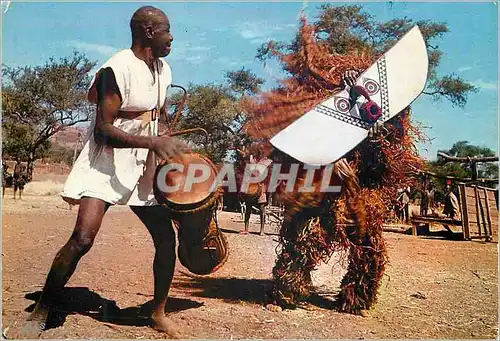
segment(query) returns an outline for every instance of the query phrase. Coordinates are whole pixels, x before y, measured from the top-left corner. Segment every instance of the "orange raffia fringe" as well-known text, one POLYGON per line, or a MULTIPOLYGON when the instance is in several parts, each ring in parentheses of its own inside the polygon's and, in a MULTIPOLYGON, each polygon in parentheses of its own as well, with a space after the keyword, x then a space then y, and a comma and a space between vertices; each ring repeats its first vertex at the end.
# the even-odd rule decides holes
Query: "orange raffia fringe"
POLYGON ((364 52, 349 55, 331 54, 327 45, 317 41, 315 37, 314 26, 306 24, 306 19, 302 17, 298 38, 299 51, 288 54, 282 54, 278 51, 271 49, 272 53, 280 60, 286 70, 293 75, 281 82, 281 86, 274 90, 263 94, 253 101, 246 101, 243 105, 249 116, 249 122, 245 127, 248 135, 256 139, 269 139, 283 129, 317 104, 340 90, 339 84, 344 73, 349 70, 364 70, 374 62, 374 57, 364 52))

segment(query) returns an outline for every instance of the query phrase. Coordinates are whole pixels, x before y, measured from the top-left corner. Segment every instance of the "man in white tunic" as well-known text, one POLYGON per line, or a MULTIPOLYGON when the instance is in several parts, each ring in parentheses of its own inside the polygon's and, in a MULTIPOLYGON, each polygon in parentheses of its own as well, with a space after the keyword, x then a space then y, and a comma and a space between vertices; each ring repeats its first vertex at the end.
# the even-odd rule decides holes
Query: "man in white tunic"
POLYGON ((164 160, 179 156, 184 149, 183 144, 171 138, 158 135, 158 107, 163 109, 167 86, 171 84, 171 73, 169 65, 160 58, 169 55, 173 38, 170 32, 170 23, 165 13, 155 7, 145 6, 135 12, 130 22, 132 34, 132 45, 130 49, 122 50, 109 59, 99 70, 93 80, 88 95, 89 100, 97 104, 97 113, 93 129, 67 180, 62 195, 67 202, 80 205, 75 228, 69 240, 56 255, 49 273, 41 296, 27 322, 37 334, 27 336, 36 337, 44 329, 48 314, 54 301, 73 273, 81 257, 89 251, 100 228, 103 217, 110 205, 128 205, 146 226, 152 237, 156 251, 153 264, 154 276, 154 295, 151 326, 174 337, 180 337, 174 326, 165 315, 165 306, 175 264, 175 237, 170 218, 164 207, 158 205, 152 191, 153 179, 155 168, 155 155, 164 160))

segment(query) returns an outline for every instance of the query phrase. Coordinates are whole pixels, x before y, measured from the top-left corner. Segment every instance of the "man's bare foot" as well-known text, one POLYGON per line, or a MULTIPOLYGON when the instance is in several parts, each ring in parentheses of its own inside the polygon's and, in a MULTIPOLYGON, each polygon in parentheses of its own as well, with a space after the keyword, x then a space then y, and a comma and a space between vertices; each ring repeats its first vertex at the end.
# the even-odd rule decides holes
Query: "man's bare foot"
POLYGON ((160 314, 154 313, 151 317, 151 327, 156 330, 168 334, 171 338, 175 339, 179 339, 181 338, 181 334, 179 330, 176 326, 173 321, 168 318, 165 314, 160 314))
POLYGON ((269 311, 276 312, 281 312, 283 309, 279 305, 271 304, 272 303, 268 304, 264 307, 269 311))
POLYGON ((248 231, 244 230, 243 230, 238 233, 243 234, 245 235, 249 233, 248 231))
POLYGON ((264 236, 266 234, 264 232, 260 232, 260 236, 264 236))

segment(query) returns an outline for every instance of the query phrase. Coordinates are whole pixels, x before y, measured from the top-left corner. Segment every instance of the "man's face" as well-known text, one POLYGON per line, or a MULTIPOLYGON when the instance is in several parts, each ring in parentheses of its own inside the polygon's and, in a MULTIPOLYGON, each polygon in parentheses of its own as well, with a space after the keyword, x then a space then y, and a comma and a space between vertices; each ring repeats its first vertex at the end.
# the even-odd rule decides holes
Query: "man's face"
POLYGON ((171 49, 171 44, 173 40, 173 36, 170 32, 170 25, 168 17, 164 15, 162 22, 155 28, 152 39, 151 44, 153 55, 156 58, 165 57, 170 53, 171 49))

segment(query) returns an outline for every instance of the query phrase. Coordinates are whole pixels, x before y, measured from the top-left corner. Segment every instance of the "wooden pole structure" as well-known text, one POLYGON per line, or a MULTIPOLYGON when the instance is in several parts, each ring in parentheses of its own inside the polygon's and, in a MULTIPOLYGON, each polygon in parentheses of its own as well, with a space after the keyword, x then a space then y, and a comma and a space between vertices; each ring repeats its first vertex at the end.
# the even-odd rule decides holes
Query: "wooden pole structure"
POLYGON ((476 223, 478 228, 478 232, 480 237, 482 236, 481 226, 479 212, 479 198, 477 190, 477 186, 473 185, 475 198, 476 218, 476 223))
POLYGON ((448 161, 461 162, 494 162, 499 161, 499 157, 497 156, 481 157, 455 157, 442 152, 438 152, 437 155, 442 157, 448 161))
POLYGON ((464 238, 467 240, 470 240, 470 232, 469 217, 468 213, 467 204, 466 191, 465 184, 461 183, 460 185, 459 183, 459 189, 460 199, 461 197, 460 203, 462 208, 461 213, 463 230, 464 234, 464 238))
POLYGON ((491 215, 489 203, 488 194, 487 190, 484 188, 482 188, 483 192, 485 196, 486 209, 488 226, 490 237, 492 234, 492 228, 491 215))
POLYGON ((480 162, 496 162, 500 159, 496 156, 482 157, 455 157, 442 152, 438 152, 437 155, 443 158, 448 161, 459 162, 465 162, 469 164, 470 164, 472 172, 472 181, 477 181, 478 179, 477 163, 480 162))
POLYGON ((471 181, 480 182, 484 182, 484 183, 488 182, 492 182, 496 183, 500 180, 499 179, 479 178, 475 180, 472 179, 474 178, 461 178, 450 176, 440 175, 436 173, 428 171, 421 170, 417 170, 417 173, 420 173, 430 175, 437 178, 445 179, 449 179, 454 181, 463 182, 473 182, 471 181))

